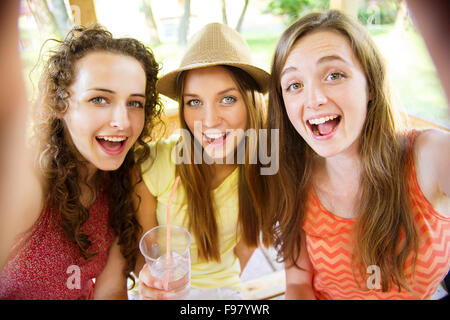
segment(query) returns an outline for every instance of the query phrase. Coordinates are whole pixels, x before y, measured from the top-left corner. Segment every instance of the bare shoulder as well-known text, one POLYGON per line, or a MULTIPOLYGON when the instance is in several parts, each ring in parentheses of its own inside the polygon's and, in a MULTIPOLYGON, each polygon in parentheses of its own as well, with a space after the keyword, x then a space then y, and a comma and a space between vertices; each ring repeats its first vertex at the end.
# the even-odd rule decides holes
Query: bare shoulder
POLYGON ((429 173, 433 171, 441 169, 448 169, 450 158, 450 132, 445 131, 438 129, 427 129, 429 130, 420 131, 415 139, 414 148, 414 158, 416 166, 429 173))
POLYGON ((414 161, 418 183, 424 195, 437 211, 443 215, 450 216, 450 210, 448 205, 450 204, 450 132, 445 131, 438 129, 430 129, 419 132, 415 140, 413 151, 414 153, 414 161))
POLYGON ((441 147, 446 144, 447 148, 450 143, 450 132, 435 128, 431 128, 433 129, 429 129, 418 131, 418 132, 415 144, 415 148, 419 147, 437 147, 435 146, 441 147))

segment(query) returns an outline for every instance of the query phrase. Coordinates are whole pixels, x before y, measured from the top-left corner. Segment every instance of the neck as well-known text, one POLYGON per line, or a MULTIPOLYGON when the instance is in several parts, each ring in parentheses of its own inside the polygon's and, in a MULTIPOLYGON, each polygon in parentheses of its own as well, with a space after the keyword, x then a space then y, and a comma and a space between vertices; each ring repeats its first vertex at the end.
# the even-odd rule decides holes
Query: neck
POLYGON ((213 189, 218 187, 234 170, 237 166, 236 164, 214 164, 213 167, 213 181, 212 185, 213 189))
POLYGON ((362 169, 360 156, 357 147, 351 147, 347 151, 332 157, 326 158, 321 158, 316 162, 314 170, 314 176, 318 178, 313 180, 320 180, 314 182, 326 182, 338 188, 345 186, 351 186, 359 188, 359 183, 362 169))

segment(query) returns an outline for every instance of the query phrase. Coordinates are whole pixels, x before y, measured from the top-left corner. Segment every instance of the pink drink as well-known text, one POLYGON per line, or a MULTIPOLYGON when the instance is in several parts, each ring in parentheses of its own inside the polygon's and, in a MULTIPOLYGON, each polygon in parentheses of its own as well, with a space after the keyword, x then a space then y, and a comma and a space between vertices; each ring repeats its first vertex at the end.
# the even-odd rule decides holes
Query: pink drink
POLYGON ((189 233, 185 228, 174 225, 170 226, 170 240, 167 242, 167 226, 164 225, 155 227, 145 233, 140 242, 140 249, 142 254, 145 258, 151 277, 160 280, 163 285, 163 290, 160 291, 156 289, 152 299, 183 299, 188 295, 190 288, 190 251, 191 237, 189 233), (164 292, 164 296, 160 295, 164 292))
POLYGON ((154 261, 149 268, 152 276, 159 279, 165 279, 168 275, 168 288, 169 294, 168 299, 182 299, 189 293, 190 283, 190 262, 188 258, 175 252, 172 252, 169 263, 168 263, 166 254, 164 254, 154 261))

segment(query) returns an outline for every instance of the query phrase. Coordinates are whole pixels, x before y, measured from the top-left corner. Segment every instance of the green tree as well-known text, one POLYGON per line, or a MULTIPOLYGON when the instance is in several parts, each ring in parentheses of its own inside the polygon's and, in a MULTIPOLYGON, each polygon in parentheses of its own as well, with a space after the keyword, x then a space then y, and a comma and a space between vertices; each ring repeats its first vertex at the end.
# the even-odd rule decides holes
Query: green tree
POLYGON ((269 11, 275 14, 282 15, 286 17, 286 23, 289 24, 296 20, 300 17, 311 11, 329 9, 329 0, 270 0, 267 7, 269 11))

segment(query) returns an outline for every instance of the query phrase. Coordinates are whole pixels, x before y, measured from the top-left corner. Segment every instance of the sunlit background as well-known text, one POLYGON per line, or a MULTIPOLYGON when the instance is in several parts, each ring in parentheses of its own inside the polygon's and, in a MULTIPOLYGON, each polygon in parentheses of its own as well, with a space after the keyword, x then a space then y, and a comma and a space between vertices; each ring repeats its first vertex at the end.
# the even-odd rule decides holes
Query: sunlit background
MULTIPOLYGON (((106 27, 116 37, 135 37, 151 48, 162 67, 161 75, 177 67, 184 50, 184 42, 194 33, 206 24, 212 22, 226 23, 240 32, 250 45, 256 64, 270 72, 271 57, 278 39, 285 28, 297 18, 311 11, 329 8, 330 0, 135 0, 22 0, 19 23, 20 33, 20 46, 29 97, 35 97, 40 67, 53 43, 49 42, 42 46, 47 38, 62 39, 75 22, 79 23, 88 12, 99 23, 106 27), (79 10, 79 3, 82 7, 93 7, 88 11, 79 10)), ((388 64, 396 106, 410 115, 418 116, 450 129, 450 118, 448 114, 447 102, 431 59, 422 38, 413 24, 403 0, 357 0, 357 17, 364 24, 380 48, 388 64)), ((176 103, 166 98, 166 114, 176 112, 176 103)))

